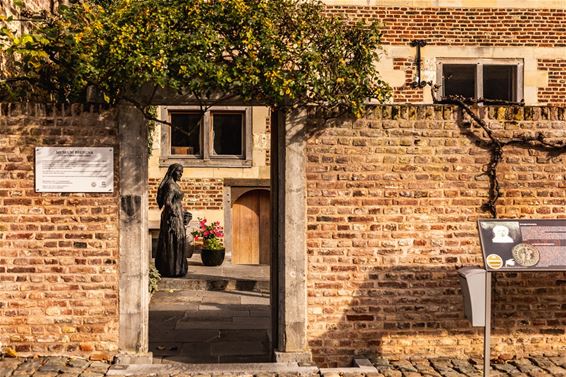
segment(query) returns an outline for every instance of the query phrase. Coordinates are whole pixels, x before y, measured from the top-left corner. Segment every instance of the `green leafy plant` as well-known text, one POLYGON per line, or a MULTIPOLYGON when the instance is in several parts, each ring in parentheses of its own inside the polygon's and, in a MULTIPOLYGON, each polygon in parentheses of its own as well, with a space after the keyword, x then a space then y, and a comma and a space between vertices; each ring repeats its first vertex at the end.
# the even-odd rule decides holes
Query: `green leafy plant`
POLYGON ((381 34, 378 23, 351 23, 325 13, 325 5, 317 0, 227 0, 219 1, 197 0, 117 0, 111 1, 85 0, 61 7, 56 15, 43 14, 33 18, 33 29, 21 36, 4 27, 0 32, 4 54, 10 61, 0 80, 0 100, 48 100, 64 102, 104 101, 112 105, 125 101, 130 102, 142 110, 148 119, 153 119, 149 107, 160 90, 173 91, 176 95, 189 97, 205 106, 217 104, 237 96, 244 101, 252 101, 276 108, 291 108, 313 105, 333 113, 361 115, 369 99, 384 101, 389 97, 390 89, 381 79, 374 63, 379 59, 381 34))
POLYGON ((223 227, 220 226, 220 222, 218 221, 207 224, 207 219, 203 219, 199 218, 199 228, 191 232, 193 236, 195 241, 202 239, 204 249, 213 250, 223 250, 224 248, 221 238, 224 237, 223 227))
POLYGON ((158 291, 158 285, 161 279, 161 276, 159 272, 156 267, 152 264, 150 264, 149 267, 149 293, 152 294, 157 291, 158 291))

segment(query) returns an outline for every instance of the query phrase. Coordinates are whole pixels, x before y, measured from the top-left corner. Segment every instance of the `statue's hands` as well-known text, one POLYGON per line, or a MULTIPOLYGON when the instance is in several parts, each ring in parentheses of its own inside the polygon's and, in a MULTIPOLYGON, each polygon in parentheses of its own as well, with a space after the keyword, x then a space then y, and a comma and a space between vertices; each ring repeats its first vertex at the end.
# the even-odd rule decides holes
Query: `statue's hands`
POLYGON ((185 226, 189 224, 192 218, 192 215, 189 211, 185 211, 183 217, 183 222, 185 226))

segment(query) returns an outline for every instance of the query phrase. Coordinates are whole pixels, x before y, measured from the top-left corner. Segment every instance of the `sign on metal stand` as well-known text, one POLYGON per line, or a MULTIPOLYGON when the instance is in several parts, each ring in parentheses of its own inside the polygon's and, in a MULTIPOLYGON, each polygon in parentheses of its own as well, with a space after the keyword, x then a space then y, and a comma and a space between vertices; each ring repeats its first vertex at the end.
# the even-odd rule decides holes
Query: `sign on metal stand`
POLYGON ((478 221, 478 225, 485 270, 476 269, 468 267, 460 269, 460 274, 464 297, 466 315, 474 326, 484 326, 484 377, 489 376, 490 368, 490 354, 491 316, 492 272, 517 271, 566 271, 566 220, 552 220, 492 219, 478 221), (483 309, 484 318, 480 318, 481 309, 483 309), (485 273, 485 279, 478 279, 485 273))
POLYGON ((490 345, 491 323, 491 272, 486 272, 485 277, 485 315, 484 338, 484 376, 487 377, 489 376, 490 368, 490 345))

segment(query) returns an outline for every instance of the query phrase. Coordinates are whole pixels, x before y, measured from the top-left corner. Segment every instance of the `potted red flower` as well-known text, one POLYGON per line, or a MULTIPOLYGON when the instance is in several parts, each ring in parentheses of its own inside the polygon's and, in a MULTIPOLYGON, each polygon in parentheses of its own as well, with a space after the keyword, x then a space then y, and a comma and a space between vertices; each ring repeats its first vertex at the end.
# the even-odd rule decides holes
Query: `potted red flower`
POLYGON ((201 259, 204 266, 218 266, 222 264, 225 257, 225 249, 221 238, 224 237, 223 227, 220 226, 220 222, 218 221, 207 224, 207 219, 199 219, 199 223, 198 228, 190 233, 193 235, 195 242, 202 239, 203 245, 201 252, 201 259))

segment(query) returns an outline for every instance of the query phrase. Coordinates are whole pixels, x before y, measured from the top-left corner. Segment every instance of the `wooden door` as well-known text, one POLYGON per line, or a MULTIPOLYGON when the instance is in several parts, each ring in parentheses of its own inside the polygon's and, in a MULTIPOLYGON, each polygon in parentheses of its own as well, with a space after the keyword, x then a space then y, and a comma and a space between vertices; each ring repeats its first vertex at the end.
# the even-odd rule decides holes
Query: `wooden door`
POLYGON ((252 190, 239 197, 232 206, 232 264, 270 264, 270 193, 266 190, 252 190))

